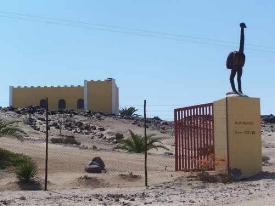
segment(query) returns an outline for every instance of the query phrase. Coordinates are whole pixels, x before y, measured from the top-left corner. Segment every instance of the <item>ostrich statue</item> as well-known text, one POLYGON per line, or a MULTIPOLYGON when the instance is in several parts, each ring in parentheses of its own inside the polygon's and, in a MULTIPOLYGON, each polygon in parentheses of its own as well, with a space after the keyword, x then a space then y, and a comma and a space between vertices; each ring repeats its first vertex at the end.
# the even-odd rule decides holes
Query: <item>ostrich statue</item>
POLYGON ((226 64, 226 68, 231 69, 230 80, 231 87, 234 94, 237 94, 243 96, 242 88, 241 84, 241 80, 243 69, 243 67, 245 63, 244 44, 244 30, 246 27, 245 23, 240 23, 241 32, 240 37, 240 44, 239 51, 234 51, 229 54, 227 58, 226 64), (234 79, 236 75, 237 73, 238 91, 236 90, 235 85, 234 79))

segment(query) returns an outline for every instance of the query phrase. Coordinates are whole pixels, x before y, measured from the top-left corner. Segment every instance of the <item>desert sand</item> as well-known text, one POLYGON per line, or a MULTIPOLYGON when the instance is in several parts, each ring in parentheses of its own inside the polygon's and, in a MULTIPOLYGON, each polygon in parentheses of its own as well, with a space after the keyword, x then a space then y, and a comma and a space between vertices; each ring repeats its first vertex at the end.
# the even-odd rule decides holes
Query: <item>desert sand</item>
MULTIPOLYGON (((196 173, 174 172, 174 163, 172 130, 167 129, 167 132, 162 132, 157 128, 149 127, 148 132, 153 133, 162 138, 163 142, 169 149, 168 154, 165 150, 151 151, 148 158, 149 180, 149 187, 144 189, 144 154, 129 153, 115 148, 116 144, 109 140, 111 136, 117 132, 129 136, 128 130, 130 129, 137 133, 142 134, 143 128, 135 123, 135 120, 123 119, 103 116, 100 120, 88 118, 79 115, 74 117, 83 122, 89 122, 97 126, 104 127, 103 134, 106 138, 94 138, 99 134, 72 134, 81 142, 80 146, 73 145, 49 144, 49 191, 22 191, 13 172, 15 168, 9 168, 0 172, 0 205, 146 205, 261 205, 274 205, 275 195, 275 132, 272 124, 264 124, 262 129, 263 155, 270 157, 269 163, 263 166, 263 172, 257 176, 250 179, 231 183, 204 183, 195 178, 196 173), (84 171, 85 164, 95 156, 100 156, 106 164, 106 173, 96 174, 89 174, 84 171)), ((38 164, 39 171, 38 177, 43 184, 45 153, 45 135, 43 131, 43 120, 37 122, 41 127, 39 132, 23 122, 27 115, 18 114, 11 112, 1 111, 0 117, 7 120, 19 120, 18 125, 28 134, 23 142, 10 138, 0 137, 0 147, 11 151, 28 155, 38 164)), ((58 129, 51 128, 50 137, 58 137, 58 129)), ((71 131, 64 129, 63 133, 72 135, 71 131)), ((38 118, 38 115, 32 118, 38 118)))

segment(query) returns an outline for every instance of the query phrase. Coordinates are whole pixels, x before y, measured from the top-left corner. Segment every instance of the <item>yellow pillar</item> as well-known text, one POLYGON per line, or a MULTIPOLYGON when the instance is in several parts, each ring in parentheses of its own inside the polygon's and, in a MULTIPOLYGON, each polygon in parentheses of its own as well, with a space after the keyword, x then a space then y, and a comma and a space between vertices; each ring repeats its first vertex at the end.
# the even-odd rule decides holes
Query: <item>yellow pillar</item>
POLYGON ((214 135, 216 166, 216 171, 219 173, 229 174, 236 178, 246 178, 254 175, 262 170, 261 162, 262 158, 261 149, 261 139, 260 116, 260 99, 256 98, 242 97, 235 96, 231 97, 228 97, 214 102, 214 135))

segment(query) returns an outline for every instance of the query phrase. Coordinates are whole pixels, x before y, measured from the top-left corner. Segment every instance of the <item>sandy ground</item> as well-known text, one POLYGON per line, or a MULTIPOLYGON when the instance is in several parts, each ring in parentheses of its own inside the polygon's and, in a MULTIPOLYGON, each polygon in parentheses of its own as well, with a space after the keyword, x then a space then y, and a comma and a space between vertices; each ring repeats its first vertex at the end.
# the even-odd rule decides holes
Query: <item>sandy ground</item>
MULTIPOLYGON (((193 178, 190 178, 193 174, 181 172, 174 172, 174 157, 165 155, 163 150, 152 152, 149 156, 149 188, 144 188, 144 164, 143 166, 144 156, 141 154, 133 154, 120 151, 113 151, 112 145, 102 142, 96 142, 99 150, 83 149, 76 147, 52 144, 49 145, 49 191, 21 191, 18 185, 12 168, 0 172, 0 205, 97 205, 212 205, 275 205, 275 133, 271 128, 274 126, 270 126, 263 129, 262 137, 263 147, 263 155, 270 157, 270 164, 263 167, 263 173, 252 179, 227 184, 217 183, 203 183, 193 178), (84 170, 85 164, 95 156, 99 156, 105 161, 107 172, 100 174, 87 174, 84 170), (128 175, 130 173, 137 175, 135 177, 128 175)), ((42 181, 44 174, 45 146, 44 138, 44 134, 40 132, 34 131, 20 123, 20 124, 29 135, 28 139, 23 142, 9 138, 0 138, 0 147, 11 151, 28 155, 38 164, 39 172, 39 177, 42 181)), ((130 123, 126 120, 115 120, 111 118, 106 118, 99 123, 108 129, 106 132, 119 131, 126 134, 129 128, 137 132, 142 133, 142 129, 130 123)), ((168 135, 163 135, 164 143, 173 149, 173 143, 168 135)), ((87 140, 86 144, 94 144, 96 143, 87 140)), ((8 116, 11 120, 17 117, 8 116)), ((156 131, 150 131, 162 135, 156 131)))
MULTIPOLYGON (((134 186, 142 186, 144 182, 141 177, 129 182, 120 177, 119 174, 126 174, 131 172, 137 175, 143 175, 144 167, 144 155, 140 154, 131 154, 123 152, 107 151, 82 150, 76 147, 49 144, 49 176, 50 188, 56 189, 73 188, 77 188, 75 181, 80 177, 86 175, 98 178, 98 184, 94 185, 94 187, 99 187, 106 186, 111 187, 134 186), (105 161, 107 173, 99 174, 87 174, 84 170, 85 164, 95 156, 99 156, 105 161)), ((14 152, 26 154, 31 157, 34 161, 38 163, 40 178, 43 178, 44 174, 45 154, 45 143, 33 142, 20 142, 14 139, 6 138, 1 138, 0 143, 1 147, 14 152)), ((152 154, 149 157, 148 165, 150 182, 153 184, 171 180, 180 174, 174 174, 174 162, 172 157, 152 154)), ((7 184, 12 181, 16 180, 14 174, 12 177, 6 178, 0 178, 0 189, 7 189, 7 184)))
POLYGON ((7 205, 91 205, 155 205, 219 205, 249 205, 253 206, 264 205, 274 205, 275 195, 275 190, 274 175, 268 174, 265 178, 254 180, 238 182, 227 184, 216 183, 208 184, 192 180, 189 180, 185 177, 179 178, 168 183, 157 184, 146 189, 141 187, 129 188, 103 188, 93 189, 55 190, 46 192, 42 191, 33 192, 33 191, 24 192, 20 191, 17 192, 7 191, 0 193, 0 204, 7 205))

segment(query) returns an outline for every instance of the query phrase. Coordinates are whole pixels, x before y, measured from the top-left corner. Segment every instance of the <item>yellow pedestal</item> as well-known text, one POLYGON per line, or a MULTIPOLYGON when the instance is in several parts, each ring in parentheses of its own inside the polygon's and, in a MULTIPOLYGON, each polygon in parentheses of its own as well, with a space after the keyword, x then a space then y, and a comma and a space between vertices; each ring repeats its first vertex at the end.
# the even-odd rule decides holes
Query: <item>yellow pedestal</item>
POLYGON ((262 167, 261 139, 260 118, 260 98, 239 97, 233 96, 235 97, 228 97, 214 102, 214 129, 216 166, 216 171, 219 173, 229 174, 236 178, 246 178, 255 175, 261 171, 262 167))

